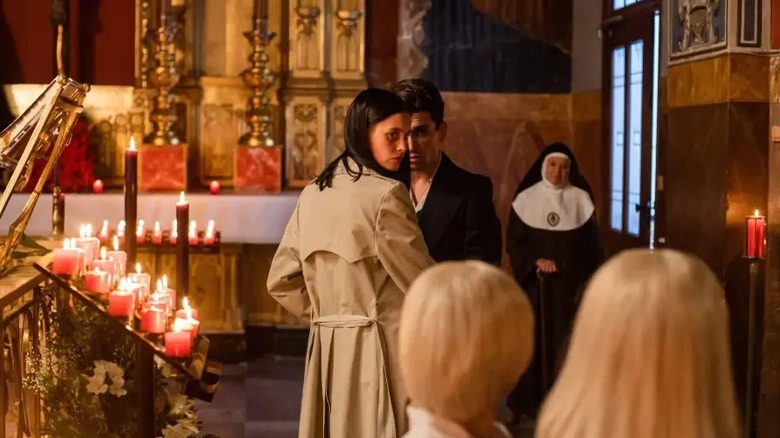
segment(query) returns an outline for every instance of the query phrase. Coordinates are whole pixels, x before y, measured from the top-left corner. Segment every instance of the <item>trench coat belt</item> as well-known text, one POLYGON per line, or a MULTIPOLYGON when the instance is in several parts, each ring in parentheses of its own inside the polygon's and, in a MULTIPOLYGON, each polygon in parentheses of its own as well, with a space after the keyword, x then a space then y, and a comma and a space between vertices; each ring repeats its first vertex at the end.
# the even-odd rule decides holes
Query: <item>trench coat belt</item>
POLYGON ((317 317, 312 320, 312 324, 314 325, 331 328, 354 328, 370 326, 377 323, 376 319, 362 315, 326 315, 328 316, 317 317))
MULTIPOLYGON (((328 316, 317 317, 312 319, 312 326, 332 328, 336 329, 341 328, 357 328, 374 326, 378 344, 383 358, 386 358, 387 350, 386 342, 384 336, 381 326, 375 318, 363 315, 326 315, 328 316)), ((393 411, 392 402, 388 400, 388 404, 390 419, 391 437, 397 437, 398 433, 395 427, 395 423, 396 413, 393 411)), ((383 365, 382 372, 386 387, 390 389, 390 383, 387 374, 387 367, 383 365)), ((325 356, 325 360, 329 362, 331 353, 329 350, 325 356)), ((330 404, 326 396, 325 403, 330 404)))

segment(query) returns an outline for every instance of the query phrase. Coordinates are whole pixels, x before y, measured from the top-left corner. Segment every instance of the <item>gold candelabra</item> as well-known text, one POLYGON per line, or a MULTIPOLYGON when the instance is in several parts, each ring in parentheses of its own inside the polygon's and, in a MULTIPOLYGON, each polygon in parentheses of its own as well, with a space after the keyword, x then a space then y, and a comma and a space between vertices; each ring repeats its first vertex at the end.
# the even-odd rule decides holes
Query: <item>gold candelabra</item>
POLYGON ((154 126, 154 131, 145 138, 145 142, 157 145, 178 145, 181 141, 173 126, 177 119, 175 109, 172 104, 173 100, 170 91, 178 83, 180 76, 175 63, 175 48, 174 44, 176 33, 176 25, 170 18, 169 13, 162 13, 160 19, 160 25, 156 31, 155 48, 155 66, 149 75, 149 82, 158 92, 154 100, 150 118, 154 126))
POLYGON ((239 138, 239 144, 243 146, 257 147, 262 146, 274 146, 272 115, 269 99, 267 94, 275 79, 275 72, 269 68, 269 57, 267 53, 267 48, 276 34, 267 30, 267 19, 255 17, 252 31, 243 33, 252 46, 252 52, 248 59, 251 65, 242 72, 241 76, 245 84, 252 92, 247 104, 246 119, 251 130, 239 138))

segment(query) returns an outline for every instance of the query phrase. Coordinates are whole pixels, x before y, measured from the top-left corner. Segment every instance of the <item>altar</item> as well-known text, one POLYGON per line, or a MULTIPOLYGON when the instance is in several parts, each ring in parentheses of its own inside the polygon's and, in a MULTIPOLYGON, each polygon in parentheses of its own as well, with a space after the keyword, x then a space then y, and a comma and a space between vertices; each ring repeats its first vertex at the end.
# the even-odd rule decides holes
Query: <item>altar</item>
MULTIPOLYGON (((287 223, 297 203, 299 191, 286 191, 279 194, 265 195, 256 195, 192 193, 187 195, 190 205, 190 219, 196 221, 200 229, 205 227, 209 220, 214 220, 217 228, 221 233, 222 243, 275 245, 279 243, 287 223)), ((80 225, 90 223, 96 230, 105 219, 114 227, 124 218, 124 199, 122 193, 86 194, 65 194, 64 235, 78 235, 80 225)), ((179 195, 172 193, 143 193, 138 195, 138 218, 151 227, 155 221, 159 221, 164 229, 170 227, 175 215, 174 205, 179 195)), ((49 236, 52 231, 52 204, 50 196, 44 195, 36 205, 26 232, 30 236, 49 236)), ((0 232, 5 232, 26 201, 26 195, 14 193, 7 209, 8 213, 0 217, 0 232)))

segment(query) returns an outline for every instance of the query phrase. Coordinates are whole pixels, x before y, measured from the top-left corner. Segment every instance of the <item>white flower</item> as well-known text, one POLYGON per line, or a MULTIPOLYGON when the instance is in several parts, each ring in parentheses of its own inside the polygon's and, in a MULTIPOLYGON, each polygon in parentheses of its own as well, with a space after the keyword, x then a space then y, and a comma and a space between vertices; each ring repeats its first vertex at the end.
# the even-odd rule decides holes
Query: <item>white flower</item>
POLYGON ((94 365, 95 365, 94 370, 94 374, 97 375, 105 375, 107 369, 106 368, 106 362, 101 360, 97 360, 93 361, 94 365))
POLYGON ((110 393, 118 397, 120 397, 128 393, 123 388, 125 381, 122 377, 112 378, 112 384, 109 390, 110 393))
POLYGON ((117 364, 113 362, 106 362, 105 364, 106 370, 109 376, 113 380, 124 377, 124 370, 117 364))
POLYGON ((87 391, 95 395, 103 394, 108 390, 108 386, 105 382, 105 376, 101 374, 97 374, 91 377, 87 377, 88 383, 86 387, 87 391))
POLYGON ((199 431, 196 426, 194 427, 180 423, 177 424, 171 427, 170 425, 163 429, 163 438, 188 438, 196 436, 199 431))

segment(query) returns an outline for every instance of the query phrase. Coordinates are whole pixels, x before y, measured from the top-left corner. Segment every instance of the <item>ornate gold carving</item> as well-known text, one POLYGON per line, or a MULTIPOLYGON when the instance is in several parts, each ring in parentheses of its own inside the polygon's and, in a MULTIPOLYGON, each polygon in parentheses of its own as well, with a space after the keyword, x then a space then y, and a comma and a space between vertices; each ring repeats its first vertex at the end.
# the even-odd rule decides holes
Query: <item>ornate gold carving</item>
POLYGON ((153 38, 151 30, 152 8, 149 0, 141 0, 139 7, 139 22, 137 42, 138 46, 138 50, 136 80, 137 86, 144 88, 148 87, 149 72, 152 67, 151 65, 153 49, 153 38))
POLYGON ((299 98, 288 107, 288 119, 293 122, 288 128, 287 142, 288 146, 287 160, 288 164, 288 181, 291 186, 302 187, 316 177, 321 170, 323 157, 321 144, 323 137, 321 123, 323 110, 321 102, 316 98, 299 98))
POLYGON ((400 7, 400 17, 398 45, 398 66, 397 75, 398 79, 411 78, 419 76, 425 69, 428 64, 428 59, 422 51, 421 46, 424 37, 423 20, 424 16, 432 6, 431 0, 401 0, 400 7))
POLYGON ((176 111, 172 104, 173 100, 170 91, 179 81, 180 75, 176 66, 175 51, 176 23, 172 21, 170 15, 161 15, 160 20, 160 25, 156 32, 155 61, 156 66, 150 77, 150 82, 157 90, 157 95, 154 101, 150 117, 154 127, 153 132, 146 138, 144 142, 160 145, 177 145, 181 143, 179 136, 173 129, 177 119, 176 111))
POLYGON ((361 11, 357 10, 340 10, 335 12, 338 20, 338 34, 336 38, 336 49, 335 56, 336 64, 335 69, 340 72, 360 72, 362 69, 362 53, 363 53, 361 41, 362 33, 358 33, 359 21, 363 15, 361 11))
POLYGON ((328 144, 326 160, 327 162, 331 161, 344 151, 345 145, 343 132, 344 126, 344 122, 347 110, 352 98, 336 98, 331 106, 331 117, 329 118, 331 121, 330 134, 328 144))
POLYGON ((276 34, 267 30, 267 19, 256 18, 252 30, 244 34, 252 46, 253 51, 249 58, 250 66, 242 74, 242 78, 245 84, 253 92, 247 103, 246 117, 250 130, 239 139, 239 145, 254 147, 263 146, 273 146, 275 142, 273 136, 272 113, 267 93, 275 79, 275 73, 269 67, 269 59, 266 49, 276 34))
POLYGON ((293 72, 304 71, 319 70, 321 47, 320 49, 319 26, 318 19, 321 13, 321 9, 313 6, 301 6, 292 8, 297 17, 295 29, 293 33, 295 37, 290 39, 295 41, 292 59, 294 59, 293 72))

